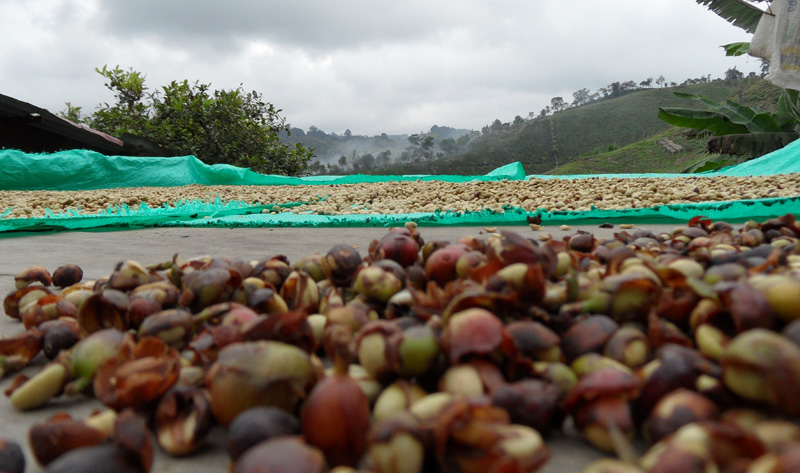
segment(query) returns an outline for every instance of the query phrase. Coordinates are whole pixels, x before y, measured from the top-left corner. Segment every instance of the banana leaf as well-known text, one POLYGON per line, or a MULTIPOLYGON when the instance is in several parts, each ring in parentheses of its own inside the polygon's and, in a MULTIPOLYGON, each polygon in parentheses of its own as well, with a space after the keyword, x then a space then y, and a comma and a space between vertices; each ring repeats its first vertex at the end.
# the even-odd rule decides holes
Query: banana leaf
POLYGON ((724 45, 722 47, 725 51, 727 56, 732 57, 745 55, 749 54, 750 42, 738 42, 724 45))
POLYGON ((800 123, 800 109, 798 106, 798 91, 791 89, 783 89, 778 102, 778 112, 779 116, 784 117, 788 120, 792 120, 796 123, 800 123))
POLYGON ((734 25, 745 30, 750 33, 754 33, 763 12, 764 11, 749 3, 743 0, 695 0, 699 4, 706 5, 710 10, 734 25))
POLYGON ((673 107, 659 107, 658 118, 674 126, 686 128, 691 128, 700 131, 708 131, 717 136, 723 135, 747 133, 748 131, 746 127, 732 122, 725 117, 718 113, 709 111, 689 109, 673 107))
MULTIPOLYGON (((744 127, 743 131, 739 128, 722 126, 708 123, 719 131, 704 126, 696 129, 706 129, 718 135, 752 132, 750 133, 769 132, 789 132, 794 130, 794 122, 786 117, 781 117, 728 100, 723 103, 718 103, 705 97, 693 94, 675 92, 676 96, 701 102, 714 112, 716 117, 720 117, 734 124, 744 127)), ((688 113, 678 113, 677 110, 692 110, 686 109, 664 108, 667 112, 663 120, 668 122, 669 115, 684 116, 688 113)), ((704 119, 702 115, 687 114, 700 120, 704 119)), ((694 125, 676 125, 691 127, 701 126, 703 122, 699 122, 694 125)))

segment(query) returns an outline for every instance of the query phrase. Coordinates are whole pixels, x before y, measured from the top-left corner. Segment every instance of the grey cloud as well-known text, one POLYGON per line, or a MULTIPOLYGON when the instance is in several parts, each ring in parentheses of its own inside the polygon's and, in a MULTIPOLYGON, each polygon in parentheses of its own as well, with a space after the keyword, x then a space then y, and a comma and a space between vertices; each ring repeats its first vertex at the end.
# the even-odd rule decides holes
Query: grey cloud
POLYGON ((616 80, 641 80, 662 74, 671 82, 707 74, 718 77, 735 64, 742 70, 758 70, 758 62, 726 58, 717 45, 748 38, 690 0, 612 0, 604 3, 591 0, 499 0, 491 3, 477 0, 382 2, 360 0, 287 2, 203 1, 0 0, 0 28, 11 37, 26 39, 13 47, 0 49, 0 91, 58 111, 67 100, 90 111, 99 102, 112 100, 93 67, 118 65, 143 72, 151 89, 179 79, 198 80, 218 88, 242 87, 260 92, 280 109, 291 124, 306 129, 313 124, 327 131, 367 134, 419 132, 434 124, 477 129, 497 118, 504 122, 544 107, 556 95, 569 100, 573 91, 586 87, 593 91, 616 80))
POLYGON ((456 20, 469 10, 443 8, 436 2, 407 1, 402 2, 348 1, 335 2, 322 0, 300 2, 235 0, 223 2, 208 0, 141 0, 137 1, 109 2, 105 3, 105 28, 108 33, 123 37, 141 34, 155 34, 192 41, 198 38, 213 38, 226 45, 232 38, 260 38, 284 45, 294 45, 314 51, 322 51, 427 37, 456 20))

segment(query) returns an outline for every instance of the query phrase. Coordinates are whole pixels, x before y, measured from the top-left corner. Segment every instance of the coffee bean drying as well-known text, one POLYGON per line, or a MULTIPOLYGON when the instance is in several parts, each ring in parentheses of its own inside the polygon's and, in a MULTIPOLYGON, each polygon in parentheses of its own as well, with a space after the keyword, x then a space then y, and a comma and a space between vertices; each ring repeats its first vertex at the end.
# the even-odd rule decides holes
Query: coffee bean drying
MULTIPOLYGON (((156 443, 169 455, 184 456, 202 448, 213 425, 225 428, 233 473, 278 471, 313 472, 333 471, 490 473, 535 471, 548 461, 547 436, 568 428, 610 457, 587 465, 582 472, 728 472, 767 473, 800 472, 800 299, 800 226, 792 214, 759 223, 752 221, 738 227, 697 217, 667 235, 640 229, 622 230, 606 241, 586 232, 540 243, 509 231, 454 241, 425 241, 414 223, 391 230, 363 254, 344 244, 293 262, 279 255, 252 262, 228 257, 175 258, 146 266, 135 261, 121 261, 107 278, 85 282, 77 264, 53 270, 33 265, 15 276, 16 289, 4 298, 5 313, 25 325, 24 334, 0 341, 3 375, 22 369, 41 351, 50 361, 33 377, 17 376, 6 393, 17 410, 35 409, 56 396, 94 396, 109 409, 79 420, 64 412, 30 428, 30 450, 46 471, 150 472, 156 443)), ((19 473, 25 468, 21 448, 12 442, 0 442, 0 470, 19 473)))

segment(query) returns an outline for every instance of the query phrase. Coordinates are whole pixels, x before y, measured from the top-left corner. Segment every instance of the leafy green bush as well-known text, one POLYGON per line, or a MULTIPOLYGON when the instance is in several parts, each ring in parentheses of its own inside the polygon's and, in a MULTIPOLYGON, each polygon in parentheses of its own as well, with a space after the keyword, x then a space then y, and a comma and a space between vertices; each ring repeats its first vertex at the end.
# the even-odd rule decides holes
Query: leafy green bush
POLYGON ((209 84, 174 81, 155 92, 148 94, 141 73, 132 70, 124 71, 117 66, 113 70, 104 66, 95 70, 109 81, 104 85, 115 93, 116 104, 101 104, 93 115, 84 120, 91 127, 115 136, 133 134, 152 141, 162 149, 164 155, 193 155, 207 164, 223 163, 250 168, 254 171, 273 174, 298 175, 304 173, 314 152, 298 143, 293 146, 282 143, 278 135, 282 132, 289 132, 289 125, 272 104, 264 102, 258 92, 245 92, 242 88, 211 91, 209 84))

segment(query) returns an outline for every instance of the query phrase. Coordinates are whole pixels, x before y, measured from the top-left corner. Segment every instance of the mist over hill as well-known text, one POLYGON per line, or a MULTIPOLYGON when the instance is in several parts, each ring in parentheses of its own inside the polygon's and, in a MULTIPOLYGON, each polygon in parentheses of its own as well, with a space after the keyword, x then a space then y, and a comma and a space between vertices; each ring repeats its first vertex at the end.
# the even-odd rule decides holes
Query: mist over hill
POLYGON ((289 134, 283 132, 280 136, 282 141, 290 144, 299 143, 314 150, 315 159, 310 168, 311 173, 338 172, 362 172, 398 163, 444 158, 455 154, 481 133, 472 130, 458 129, 450 127, 433 125, 429 131, 412 134, 390 135, 383 133, 379 135, 369 136, 352 134, 348 128, 343 134, 327 133, 312 125, 307 131, 297 128, 291 128, 289 134))

